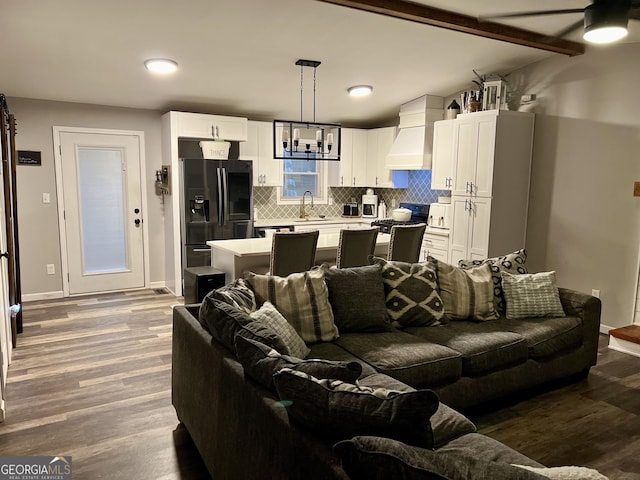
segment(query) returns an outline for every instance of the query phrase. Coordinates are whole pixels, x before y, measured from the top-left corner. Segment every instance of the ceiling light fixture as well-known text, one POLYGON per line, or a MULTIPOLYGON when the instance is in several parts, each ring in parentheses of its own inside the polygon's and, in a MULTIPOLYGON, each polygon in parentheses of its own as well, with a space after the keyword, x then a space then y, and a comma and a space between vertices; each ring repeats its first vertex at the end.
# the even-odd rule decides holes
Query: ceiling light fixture
POLYGON ((348 93, 352 96, 357 97, 366 96, 372 93, 373 89, 373 87, 369 85, 357 85, 348 88, 348 93))
POLYGON ((170 59, 156 58, 152 58, 154 59, 149 59, 144 62, 145 67, 150 71, 154 73, 165 74, 172 73, 176 71, 178 67, 178 63, 170 59))
POLYGON ((274 148, 274 158, 281 159, 331 160, 340 161, 341 137, 341 128, 339 124, 316 123, 316 71, 321 62, 313 60, 306 60, 300 59, 295 62, 300 68, 300 121, 284 120, 273 120, 274 148), (304 67, 313 67, 313 122, 303 121, 304 67))
POLYGON ((622 39, 628 34, 627 28, 629 11, 628 7, 621 6, 611 3, 595 2, 584 9, 584 32, 583 39, 591 43, 601 44, 610 43, 622 39))

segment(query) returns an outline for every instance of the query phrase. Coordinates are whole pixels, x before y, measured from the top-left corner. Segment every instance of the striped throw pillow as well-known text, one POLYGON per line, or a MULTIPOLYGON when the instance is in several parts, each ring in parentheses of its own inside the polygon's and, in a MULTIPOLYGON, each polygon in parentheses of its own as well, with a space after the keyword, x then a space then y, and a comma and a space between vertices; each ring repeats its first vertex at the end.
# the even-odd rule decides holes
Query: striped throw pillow
POLYGON ((306 343, 326 342, 334 340, 340 335, 334 321, 333 313, 329 300, 327 287, 324 280, 324 268, 318 268, 309 271, 291 274, 286 277, 267 275, 261 275, 250 272, 246 274, 246 278, 252 287, 258 303, 271 302, 294 328, 306 343))
POLYGON ((442 300, 444 304, 445 316, 451 320, 462 320, 469 319, 481 321, 496 319, 498 315, 494 307, 493 296, 493 285, 491 267, 487 264, 468 269, 462 269, 428 257, 437 263, 438 283, 442 300))
POLYGON ((506 318, 511 319, 534 317, 556 317, 565 316, 557 288, 555 271, 532 274, 524 274, 514 275, 507 272, 502 272, 502 282, 506 303, 506 318))
POLYGON ((251 313, 250 317, 269 326, 276 332, 287 348, 287 353, 298 358, 304 358, 310 353, 310 349, 308 348, 303 340, 294 329, 270 302, 266 301, 261 308, 256 311, 251 313))

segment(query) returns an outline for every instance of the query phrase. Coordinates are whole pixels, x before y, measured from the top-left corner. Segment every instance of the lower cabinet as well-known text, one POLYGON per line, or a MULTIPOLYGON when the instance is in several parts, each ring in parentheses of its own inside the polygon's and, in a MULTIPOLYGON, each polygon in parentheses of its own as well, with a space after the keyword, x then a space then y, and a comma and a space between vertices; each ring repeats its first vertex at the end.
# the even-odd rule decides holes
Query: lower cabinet
POLYGON ((449 249, 450 253, 450 264, 455 265, 462 259, 480 260, 488 257, 490 233, 491 209, 491 198, 458 197, 454 196, 452 200, 452 218, 449 249))
POLYGON ((449 239, 448 235, 442 235, 428 232, 424 235, 420 258, 421 261, 426 261, 429 256, 436 258, 436 259, 447 263, 449 262, 448 257, 449 239))

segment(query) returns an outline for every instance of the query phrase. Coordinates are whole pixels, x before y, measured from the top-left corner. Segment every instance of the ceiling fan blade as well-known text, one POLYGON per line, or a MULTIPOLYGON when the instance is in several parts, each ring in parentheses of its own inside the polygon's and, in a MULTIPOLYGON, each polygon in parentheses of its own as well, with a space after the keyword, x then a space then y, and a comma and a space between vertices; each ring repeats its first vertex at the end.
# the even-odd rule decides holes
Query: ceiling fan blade
POLYGON ((515 18, 535 16, 550 15, 564 14, 577 13, 581 13, 585 10, 582 8, 578 9, 567 9, 545 10, 525 12, 515 12, 503 14, 489 15, 483 15, 478 17, 479 20, 484 20, 486 21, 501 18, 515 18))
POLYGON ((561 38, 568 35, 581 28, 584 28, 584 20, 581 19, 556 34, 556 37, 561 38))

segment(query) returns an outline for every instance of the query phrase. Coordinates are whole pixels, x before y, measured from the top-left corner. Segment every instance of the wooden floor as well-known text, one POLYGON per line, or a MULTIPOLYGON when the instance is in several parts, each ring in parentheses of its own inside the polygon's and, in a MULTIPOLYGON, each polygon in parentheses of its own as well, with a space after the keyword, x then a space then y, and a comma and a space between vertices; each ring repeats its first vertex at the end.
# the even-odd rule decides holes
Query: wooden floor
MULTIPOLYGON (((7 420, 0 427, 0 455, 72 455, 74 479, 206 479, 210 478, 186 432, 179 426, 170 398, 171 306, 182 301, 169 294, 151 290, 27 303, 24 310, 24 333, 20 335, 9 374, 7 420)), ((598 469, 614 480, 634 478, 622 472, 640 473, 640 359, 607 349, 608 338, 601 335, 599 363, 586 379, 495 411, 474 417, 482 432, 504 442, 546 465, 583 465, 598 469)))

